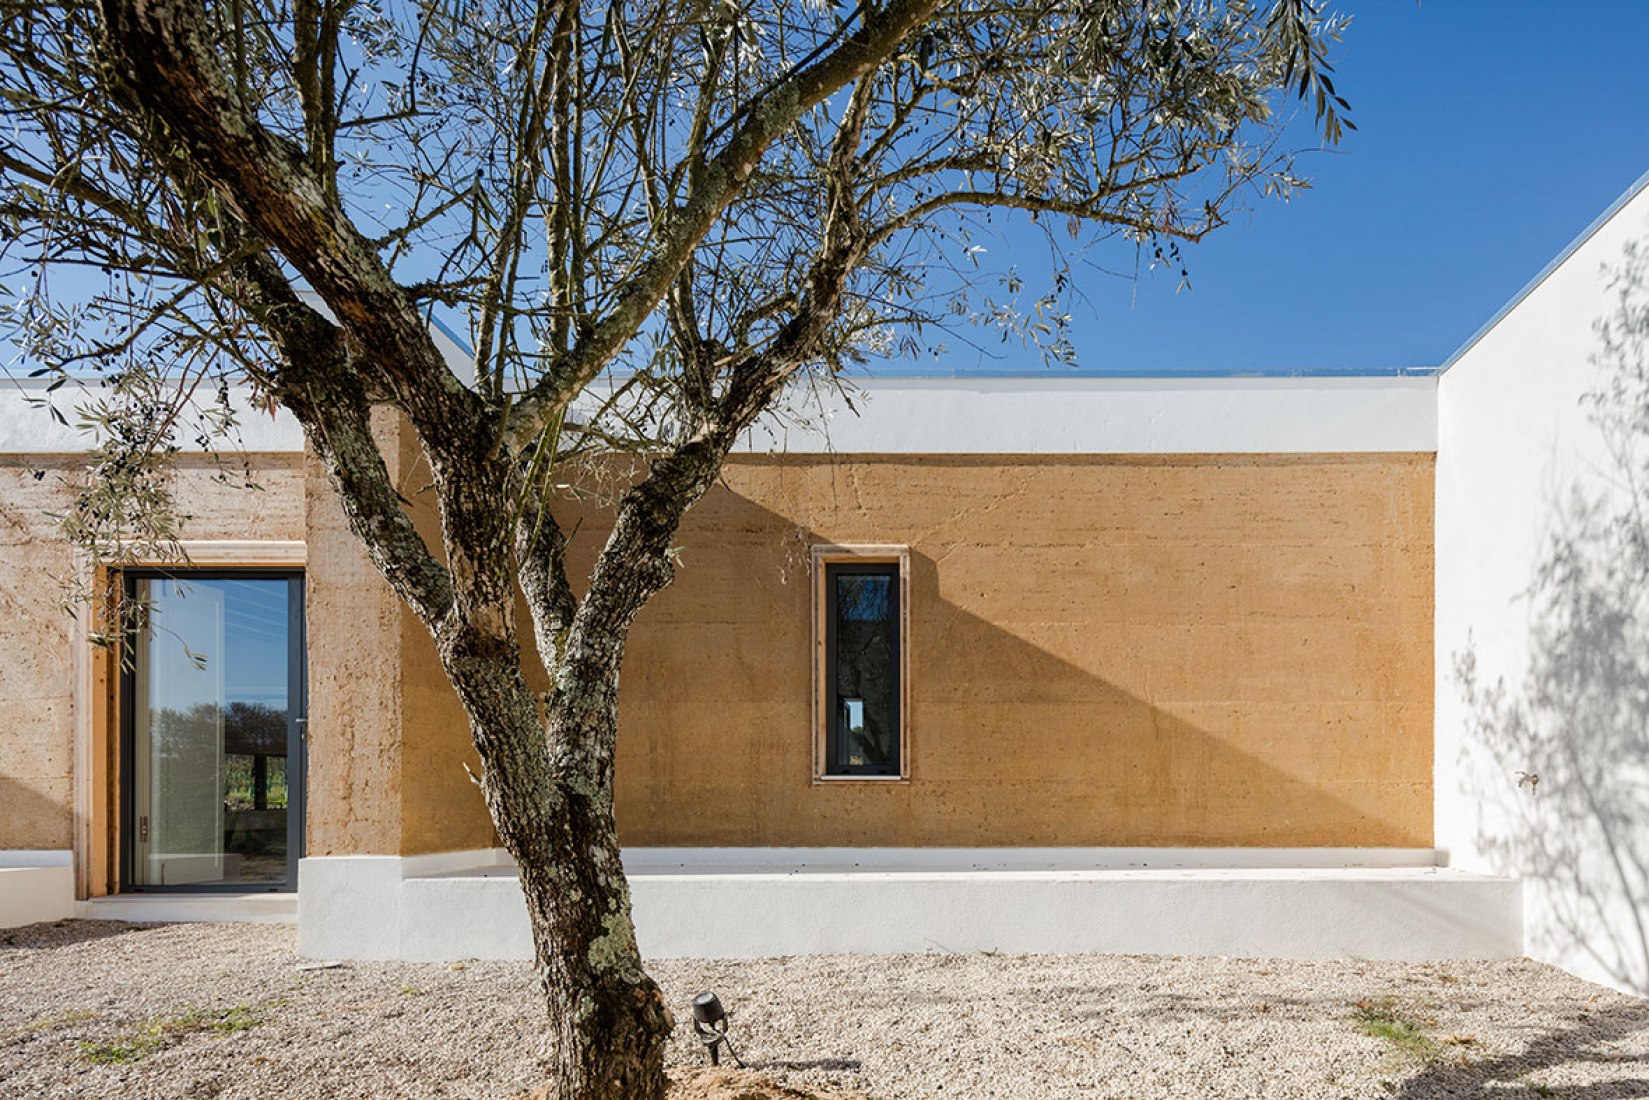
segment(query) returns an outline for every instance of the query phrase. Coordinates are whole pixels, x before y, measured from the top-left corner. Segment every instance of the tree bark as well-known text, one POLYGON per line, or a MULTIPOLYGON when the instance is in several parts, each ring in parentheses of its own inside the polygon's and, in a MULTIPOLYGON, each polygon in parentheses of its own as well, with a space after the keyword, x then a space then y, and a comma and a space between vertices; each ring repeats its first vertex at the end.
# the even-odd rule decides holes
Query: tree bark
MULTIPOLYGON (((637 949, 614 817, 613 759, 617 728, 617 683, 625 630, 592 646, 572 643, 543 655, 556 689, 542 700, 527 687, 515 615, 518 582, 536 609, 546 588, 561 596, 566 584, 558 572, 550 584, 528 551, 532 542, 511 529, 511 511, 497 504, 517 498, 523 489, 503 467, 478 454, 459 467, 431 454, 447 558, 455 585, 454 613, 429 625, 445 670, 470 718, 472 738, 482 762, 482 790, 499 837, 516 862, 531 924, 537 974, 547 1003, 549 1095, 557 1100, 661 1100, 664 1090, 663 1051, 672 1023, 656 984, 646 975, 637 949)), ((568 608, 557 597, 545 620, 559 622, 568 608)), ((547 545, 559 546, 558 531, 547 545)))
POLYGON ((586 749, 616 742, 617 659, 623 645, 602 653, 615 659, 584 663, 577 671, 562 671, 548 703, 548 722, 525 683, 513 636, 491 639, 467 629, 440 639, 440 657, 466 708, 483 767, 482 788, 500 840, 516 861, 531 925, 536 970, 547 1008, 547 1096, 557 1100, 661 1100, 664 1090, 663 1051, 673 1023, 657 986, 645 973, 635 939, 614 816, 611 753, 586 749))
POLYGON ((389 583, 432 633, 443 667, 469 716, 490 817, 519 869, 549 1023, 549 1096, 556 1100, 663 1100, 663 1049, 673 1021, 637 950, 614 816, 618 681, 628 630, 641 607, 672 580, 671 544, 685 511, 709 490, 732 443, 776 393, 791 369, 812 355, 839 302, 841 282, 855 257, 846 237, 834 243, 807 281, 804 307, 767 356, 747 357, 718 402, 704 387, 689 436, 624 496, 583 600, 574 600, 560 561, 565 541, 525 460, 579 391, 638 331, 772 144, 812 107, 876 67, 937 7, 939 0, 894 0, 865 8, 856 28, 750 104, 681 207, 660 230, 655 253, 630 280, 630 290, 514 404, 489 402, 460 383, 446 367, 416 300, 399 284, 340 203, 330 144, 335 121, 307 22, 298 46, 309 149, 272 132, 249 110, 217 62, 213 27, 202 6, 189 0, 98 0, 103 81, 159 148, 174 152, 226 202, 226 217, 242 226, 248 252, 233 272, 236 290, 281 350, 281 368, 261 380, 302 425, 342 501, 351 527, 389 583), (440 557, 416 531, 371 435, 371 410, 386 404, 407 417, 429 466, 443 531, 440 557), (525 593, 552 690, 542 701, 527 688, 516 624, 517 591, 525 593), (298 298, 277 253, 327 302, 335 323, 298 298))
POLYGON ((531 921, 537 972, 549 1011, 550 1097, 582 1100, 662 1100, 664 1093, 664 1046, 674 1023, 659 989, 644 970, 634 935, 629 891, 620 860, 620 850, 608 793, 579 790, 584 784, 569 784, 564 790, 566 807, 550 832, 551 859, 523 872, 523 887, 531 921))
MULTIPOLYGON (((584 601, 572 603, 561 567, 561 535, 551 520, 546 530, 532 513, 523 515, 514 552, 553 688, 545 702, 547 788, 552 794, 534 807, 495 805, 493 816, 506 846, 517 857, 532 928, 538 972, 551 1014, 551 1096, 568 1100, 663 1100, 663 1052, 673 1021, 656 984, 645 973, 635 938, 628 884, 622 868, 614 811, 619 675, 633 617, 674 577, 669 548, 685 512, 713 483, 733 433, 696 441, 654 461, 650 475, 624 495, 584 601)), ((504 802, 526 771, 518 764, 506 771, 487 770, 488 800, 504 802)))

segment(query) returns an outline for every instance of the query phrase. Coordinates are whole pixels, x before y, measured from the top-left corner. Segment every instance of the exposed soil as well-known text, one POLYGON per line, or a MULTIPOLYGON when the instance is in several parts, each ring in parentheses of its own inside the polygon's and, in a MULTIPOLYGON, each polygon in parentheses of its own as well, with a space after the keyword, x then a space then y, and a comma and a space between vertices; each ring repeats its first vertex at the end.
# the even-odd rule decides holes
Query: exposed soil
POLYGON ((863 1100, 863 1094, 831 1090, 826 1092, 804 1091, 790 1088, 754 1071, 722 1068, 679 1069, 671 1073, 670 1100, 863 1100))
MULTIPOLYGON (((678 1100, 1060 1098, 1443 1098, 1614 1100, 1649 1097, 1649 1002, 1613 993, 1533 962, 1413 964, 1091 956, 925 955, 890 957, 825 957, 744 961, 657 961, 651 967, 681 1021, 694 994, 713 988, 731 1013, 733 1041, 751 1073, 711 1072, 689 1026, 678 1027, 667 1054, 678 1100)), ((62 923, 0 932, 0 1098, 72 1098, 510 1098, 542 1084, 537 1038, 542 1011, 527 965, 513 963, 319 965, 296 958, 288 926, 62 923)))

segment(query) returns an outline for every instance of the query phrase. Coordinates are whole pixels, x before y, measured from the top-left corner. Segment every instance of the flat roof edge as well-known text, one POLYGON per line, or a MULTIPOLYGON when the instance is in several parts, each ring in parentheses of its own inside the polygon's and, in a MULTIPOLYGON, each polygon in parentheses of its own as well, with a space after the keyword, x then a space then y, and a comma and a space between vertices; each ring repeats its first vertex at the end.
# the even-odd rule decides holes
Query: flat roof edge
POLYGON ((1225 370, 1210 368, 1179 370, 1126 369, 1118 370, 1085 369, 1059 370, 1038 370, 906 369, 871 372, 847 371, 843 377, 855 384, 883 381, 1040 381, 1057 380, 1102 381, 1112 379, 1165 382, 1178 380, 1305 381, 1320 379, 1386 380, 1436 377, 1442 368, 1438 366, 1404 366, 1388 368, 1346 368, 1324 367, 1281 370, 1225 370))

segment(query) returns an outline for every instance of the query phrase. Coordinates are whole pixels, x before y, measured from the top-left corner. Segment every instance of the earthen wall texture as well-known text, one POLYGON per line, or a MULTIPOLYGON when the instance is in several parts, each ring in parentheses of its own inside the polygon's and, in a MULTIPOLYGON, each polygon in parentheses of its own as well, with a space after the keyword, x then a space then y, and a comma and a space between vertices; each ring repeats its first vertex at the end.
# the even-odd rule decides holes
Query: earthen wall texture
MULTIPOLYGON (((306 507, 308 514, 307 630, 309 697, 306 851, 308 855, 409 854, 491 847, 497 842, 473 776, 480 770, 464 714, 445 676, 428 630, 390 589, 347 524, 345 514, 317 459, 309 456, 306 507)), ((428 470, 405 423, 382 411, 374 414, 374 430, 390 474, 426 543, 438 551, 441 541, 428 470)))
POLYGON ((1432 831, 1432 458, 1387 456, 785 460, 737 462, 685 526, 679 581, 640 616, 623 673, 618 814, 625 839, 633 844, 796 845, 1430 846, 1432 831), (898 542, 910 545, 909 783, 812 783, 809 545, 898 542))
MULTIPOLYGON (((623 676, 618 811, 625 843, 649 845, 1430 845, 1431 835, 1432 457, 1406 454, 1341 456, 969 457, 739 457, 682 528, 679 578, 637 620, 623 676), (910 546, 909 782, 814 782, 811 546, 821 544, 902 544, 910 546)), ((179 474, 187 538, 310 540, 310 854, 435 851, 491 845, 466 726, 422 626, 398 603, 356 545, 320 472, 291 455, 255 459, 256 492, 238 488, 207 462, 186 460, 179 474)), ((59 595, 73 560, 51 517, 67 507, 76 462, 14 458, 0 469, 0 549, 7 571, 0 635, 12 657, 1 666, 0 848, 67 848, 73 827, 70 622, 59 595)), ((597 508, 576 521, 572 569, 586 570, 604 534, 597 508)), ((427 498, 411 448, 385 441, 405 498, 427 498)))
MULTIPOLYGON (((76 567, 73 551, 59 530, 58 519, 69 507, 84 466, 78 457, 10 455, 0 458, 0 603, 0 767, 0 849, 67 849, 73 834, 74 684, 73 627, 64 593, 76 567)), ((303 471, 297 455, 255 455, 222 464, 199 455, 179 458, 173 490, 181 516, 180 538, 289 541, 304 539, 303 471)))
MULTIPOLYGON (((637 618, 622 677, 617 809, 622 840, 631 845, 830 846, 1430 846, 1432 839, 1432 455, 1276 456, 756 456, 737 458, 681 529, 678 579, 637 618), (814 781, 811 546, 821 544, 907 544, 910 550, 908 782, 814 781)), ((468 756, 463 719, 420 629, 404 629, 400 670, 382 669, 383 684, 401 678, 405 762, 397 844, 406 852, 477 846, 489 835, 479 794, 460 766, 468 756)), ((569 566, 583 576, 605 534, 598 510, 588 508, 578 524, 569 566)), ((389 850, 383 833, 358 850, 389 850)))

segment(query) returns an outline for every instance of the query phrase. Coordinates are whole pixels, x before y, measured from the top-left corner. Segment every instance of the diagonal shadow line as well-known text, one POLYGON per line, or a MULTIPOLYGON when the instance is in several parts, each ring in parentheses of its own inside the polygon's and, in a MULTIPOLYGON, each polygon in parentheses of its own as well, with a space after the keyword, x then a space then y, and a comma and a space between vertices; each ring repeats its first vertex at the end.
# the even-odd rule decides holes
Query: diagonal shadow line
MULTIPOLYGON (((1326 584, 1341 546, 1303 543, 1304 517, 1245 533, 1248 592, 1211 591, 1208 577, 1226 567, 1173 558, 1119 579, 1107 562, 1072 562, 1057 545, 1042 554, 1064 579, 1006 585, 1037 603, 1020 621, 1000 621, 959 578, 979 574, 983 534, 949 531, 920 542, 921 522, 900 515, 895 482, 953 469, 975 478, 974 462, 953 457, 856 458, 851 471, 799 456, 734 466, 683 524, 683 569, 638 619, 624 670, 618 769, 620 830, 628 845, 835 846, 1431 846, 1429 623, 1405 619, 1397 589, 1371 581, 1350 619, 1299 597, 1286 609, 1268 604, 1300 574, 1326 584), (840 542, 845 530, 910 538, 912 784, 810 786, 809 544, 840 542), (1118 596, 1151 604, 1161 586, 1178 625, 1120 627, 1088 618, 1093 592, 1064 609, 1051 602, 1065 582, 1126 587, 1118 596), (841 480, 844 501, 817 505, 818 517, 784 503, 798 481, 841 480), (939 558, 956 547, 970 548, 970 566, 939 558), (1126 687, 1110 670, 1121 664, 1142 672, 1126 687), (1409 677, 1400 657, 1420 653, 1409 677), (694 810, 737 805, 737 814, 694 810)), ((1014 487, 1050 475, 1094 487, 1164 465, 1063 456, 992 458, 995 477, 952 511, 970 515, 1014 487)), ((1311 481, 1392 491, 1424 464, 1394 473, 1363 457, 1311 467, 1311 481)), ((1302 482, 1290 463, 1245 463, 1240 474, 1223 473, 1229 457, 1187 460, 1185 477, 1270 478, 1269 487, 1302 482)), ((1155 554, 1097 534, 1082 516, 1066 516, 1064 530, 1028 534, 1112 554, 1155 554)), ((602 528, 586 521, 568 559, 575 573, 598 548, 602 528)), ((1173 527, 1163 552, 1174 554, 1175 538, 1233 539, 1241 521, 1226 517, 1219 536, 1173 527)))

